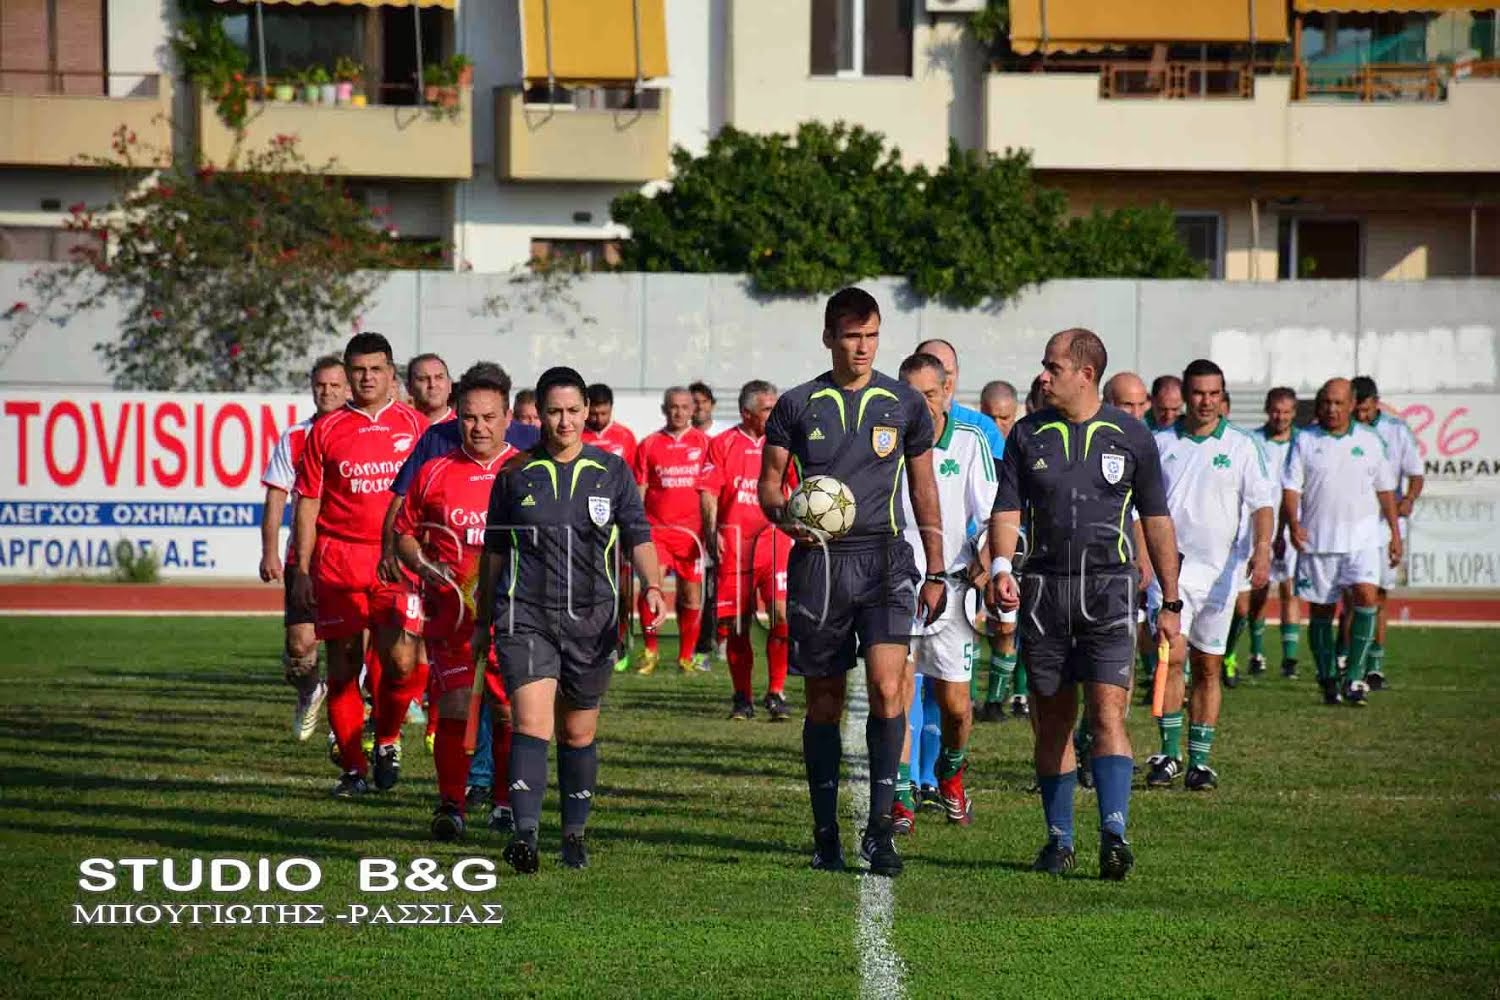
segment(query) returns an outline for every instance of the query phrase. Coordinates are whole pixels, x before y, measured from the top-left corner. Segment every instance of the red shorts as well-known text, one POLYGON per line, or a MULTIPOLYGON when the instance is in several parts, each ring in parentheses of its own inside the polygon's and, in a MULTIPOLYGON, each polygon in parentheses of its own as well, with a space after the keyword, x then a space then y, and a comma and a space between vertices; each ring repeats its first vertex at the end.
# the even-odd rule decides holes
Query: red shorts
POLYGON ((420 597, 408 581, 393 584, 380 581, 377 572, 380 555, 380 544, 353 543, 326 536, 318 539, 310 566, 317 606, 316 636, 320 640, 340 640, 354 637, 366 629, 394 623, 411 633, 420 634, 422 630, 422 609, 420 597))
POLYGON ((702 560, 702 551, 696 534, 677 527, 652 525, 651 531, 659 562, 663 571, 671 570, 680 582, 699 582, 703 579, 702 560))
MULTIPOLYGON (((471 641, 467 637, 456 642, 429 638, 427 644, 429 663, 429 696, 434 700, 454 690, 470 691, 473 686, 476 670, 471 641)), ((493 649, 490 650, 485 677, 485 687, 490 697, 499 704, 507 706, 508 702, 493 649)))
POLYGON ((756 596, 768 610, 777 602, 785 602, 787 597, 787 575, 789 558, 793 543, 784 533, 766 529, 752 541, 735 545, 726 544, 718 572, 716 609, 718 618, 736 618, 754 612, 756 596))

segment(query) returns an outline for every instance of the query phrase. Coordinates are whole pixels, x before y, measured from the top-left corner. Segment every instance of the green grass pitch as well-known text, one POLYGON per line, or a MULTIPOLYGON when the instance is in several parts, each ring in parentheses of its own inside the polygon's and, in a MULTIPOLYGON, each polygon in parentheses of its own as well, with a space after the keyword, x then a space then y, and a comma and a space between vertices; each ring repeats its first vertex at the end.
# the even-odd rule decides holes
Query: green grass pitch
MULTIPOLYGON (((800 763, 800 724, 729 723, 727 673, 617 676, 603 714, 601 787, 590 835, 594 867, 583 873, 558 868, 555 794, 544 804, 542 873, 525 881, 504 873, 487 900, 505 905, 501 927, 73 927, 73 904, 208 901, 212 895, 79 891, 77 866, 84 857, 311 857, 323 865, 324 885, 306 896, 248 893, 218 902, 479 902, 466 893, 360 896, 354 882, 359 857, 498 858, 501 842, 482 828, 456 846, 428 842, 434 773, 418 732, 409 728, 403 781, 392 793, 352 803, 332 800, 323 733, 305 745, 290 739, 291 693, 281 682, 274 619, 6 618, 0 672, 9 694, 0 727, 0 854, 4 860, 0 960, 5 996, 69 997, 308 995, 787 996, 857 995, 861 985, 854 930, 860 878, 807 871, 810 821, 800 763)), ((1079 792, 1079 876, 1055 881, 1026 871, 1043 833, 1029 772, 1025 724, 980 725, 971 745, 975 826, 956 830, 924 814, 902 847, 908 870, 895 884, 891 941, 905 963, 910 996, 1495 996, 1500 968, 1500 760, 1500 694, 1493 631, 1394 630, 1388 659, 1393 687, 1365 710, 1322 708, 1311 680, 1259 679, 1227 693, 1214 759, 1223 784, 1213 795, 1136 792, 1130 829, 1139 865, 1124 885, 1095 881, 1096 812, 1091 793, 1079 792)), ((1155 750, 1155 726, 1139 707, 1130 720, 1138 761, 1155 750)), ((844 840, 852 858, 857 822, 847 821, 844 840)))

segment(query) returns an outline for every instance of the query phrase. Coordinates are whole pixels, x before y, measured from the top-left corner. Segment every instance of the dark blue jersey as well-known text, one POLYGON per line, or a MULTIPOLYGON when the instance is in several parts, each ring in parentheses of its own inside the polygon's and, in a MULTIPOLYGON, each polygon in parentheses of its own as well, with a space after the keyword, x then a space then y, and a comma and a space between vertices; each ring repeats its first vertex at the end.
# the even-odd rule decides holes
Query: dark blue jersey
POLYGON ((853 494, 857 506, 854 527, 835 544, 899 536, 905 525, 901 504, 895 499, 907 458, 927 452, 933 446, 933 425, 923 397, 904 383, 875 371, 865 388, 851 390, 840 389, 829 371, 782 394, 766 426, 766 442, 790 452, 800 482, 817 475, 829 475, 843 482, 853 494))
POLYGON ((994 511, 1020 511, 1025 542, 1016 565, 1028 574, 1082 576, 1091 573, 1119 573, 1129 571, 1133 545, 1129 512, 1132 505, 1143 517, 1168 515, 1158 448, 1145 424, 1110 405, 1102 405, 1093 418, 1080 424, 1069 423, 1057 410, 1048 407, 1017 422, 1007 437, 994 511))
MULTIPOLYGON (((405 497, 417 472, 427 461, 449 453, 462 444, 462 431, 459 420, 454 419, 431 425, 422 435, 412 453, 403 465, 389 488, 390 493, 405 497)), ((508 427, 505 437, 506 442, 521 450, 528 450, 536 446, 540 439, 540 428, 513 421, 508 427)))
POLYGON ((618 568, 636 546, 652 539, 635 477, 620 457, 587 444, 571 462, 558 462, 540 446, 507 463, 496 479, 491 495, 486 530, 486 548, 501 560, 496 593, 496 623, 499 628, 505 606, 512 601, 553 609, 581 609, 616 600, 618 568))

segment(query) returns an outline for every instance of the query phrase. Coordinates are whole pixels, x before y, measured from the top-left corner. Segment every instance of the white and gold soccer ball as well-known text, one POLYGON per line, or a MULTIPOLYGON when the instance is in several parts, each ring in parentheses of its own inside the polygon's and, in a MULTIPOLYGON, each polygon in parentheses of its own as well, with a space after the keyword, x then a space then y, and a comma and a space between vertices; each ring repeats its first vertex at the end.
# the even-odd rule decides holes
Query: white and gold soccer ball
POLYGON ((831 537, 841 537, 853 527, 856 514, 855 498, 847 486, 833 476, 817 475, 804 480, 791 495, 788 501, 791 516, 803 526, 831 537))

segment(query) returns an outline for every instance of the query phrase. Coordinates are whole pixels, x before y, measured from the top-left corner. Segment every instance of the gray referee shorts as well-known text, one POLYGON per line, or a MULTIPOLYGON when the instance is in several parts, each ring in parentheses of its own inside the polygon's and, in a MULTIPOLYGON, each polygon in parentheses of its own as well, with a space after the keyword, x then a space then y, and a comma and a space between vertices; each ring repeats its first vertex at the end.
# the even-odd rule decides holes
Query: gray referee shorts
POLYGON ((1050 577, 1027 572, 1019 581, 1021 596, 1018 625, 1020 647, 1032 690, 1043 698, 1055 695, 1064 684, 1101 683, 1129 689, 1135 655, 1136 619, 1136 582, 1132 574, 1050 577))
POLYGON ((612 677, 616 641, 616 605, 611 602, 567 610, 551 609, 517 601, 496 606, 493 644, 508 694, 531 682, 544 679, 555 679, 565 700, 578 709, 597 709, 612 677))

